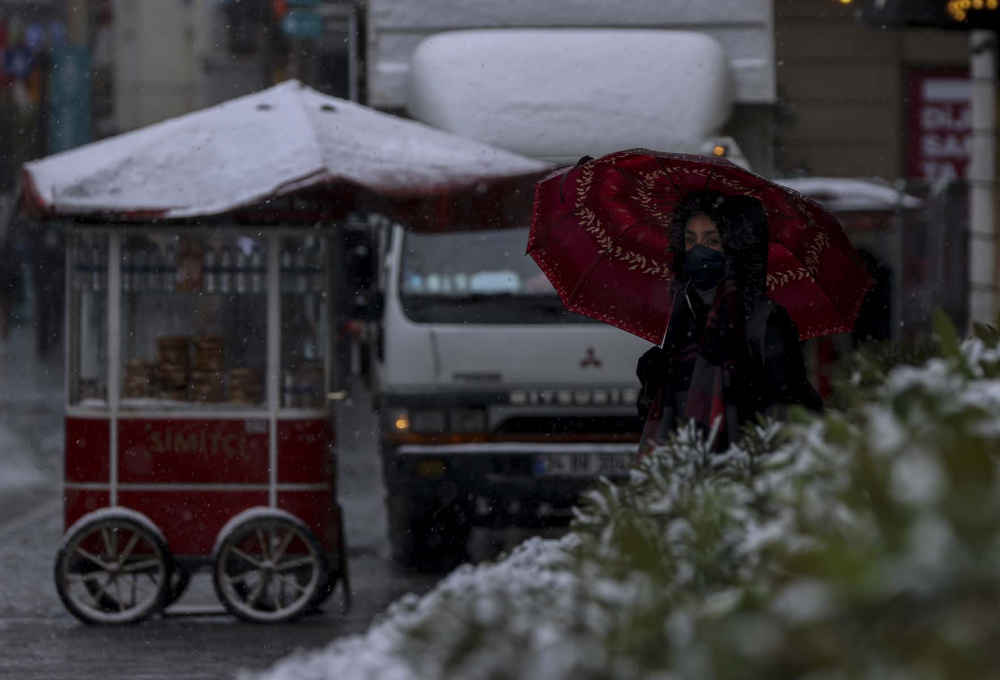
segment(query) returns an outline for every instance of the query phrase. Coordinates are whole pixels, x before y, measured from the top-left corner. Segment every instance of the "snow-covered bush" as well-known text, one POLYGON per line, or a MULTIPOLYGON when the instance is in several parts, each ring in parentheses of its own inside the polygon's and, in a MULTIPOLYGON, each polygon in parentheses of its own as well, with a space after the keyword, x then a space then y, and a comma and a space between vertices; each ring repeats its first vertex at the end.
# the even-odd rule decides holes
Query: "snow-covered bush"
POLYGON ((725 454, 715 455, 693 429, 683 429, 670 444, 640 463, 626 486, 602 483, 581 502, 572 534, 560 541, 533 540, 496 565, 460 568, 425 598, 400 601, 367 635, 337 642, 320 654, 288 660, 273 671, 273 678, 623 678, 974 678, 1000 675, 1000 656, 995 649, 1000 621, 1000 338, 987 328, 960 345, 950 325, 940 319, 935 356, 887 370, 870 360, 860 360, 842 397, 845 408, 818 418, 803 416, 785 429, 763 423, 725 454))

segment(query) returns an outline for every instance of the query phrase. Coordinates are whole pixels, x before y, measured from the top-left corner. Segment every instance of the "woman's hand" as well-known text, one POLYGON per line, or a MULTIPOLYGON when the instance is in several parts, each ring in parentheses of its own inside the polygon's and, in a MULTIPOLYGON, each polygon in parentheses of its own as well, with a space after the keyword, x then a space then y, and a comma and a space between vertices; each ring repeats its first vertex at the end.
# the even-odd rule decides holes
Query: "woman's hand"
POLYGON ((639 417, 644 420, 660 387, 665 379, 669 363, 669 358, 666 352, 660 347, 653 347, 641 356, 637 364, 636 374, 640 381, 642 387, 636 404, 639 417))
POLYGON ((669 358, 664 350, 657 346, 649 350, 640 357, 637 364, 636 375, 644 387, 649 379, 653 378, 661 382, 665 376, 669 363, 669 358))

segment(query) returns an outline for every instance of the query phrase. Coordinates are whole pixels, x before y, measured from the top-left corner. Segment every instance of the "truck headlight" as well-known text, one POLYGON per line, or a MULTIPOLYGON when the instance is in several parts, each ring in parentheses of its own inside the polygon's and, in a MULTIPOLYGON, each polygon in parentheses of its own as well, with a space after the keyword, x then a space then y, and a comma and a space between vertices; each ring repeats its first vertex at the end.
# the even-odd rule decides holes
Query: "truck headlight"
POLYGON ((451 430, 458 433, 470 433, 485 432, 487 425, 486 411, 481 409, 458 409, 450 412, 449 417, 451 430))
POLYGON ((393 409, 388 412, 388 420, 390 429, 394 432, 399 433, 405 433, 410 431, 411 427, 411 420, 407 409, 393 409))
POLYGON ((410 414, 412 431, 416 433, 440 433, 446 430, 445 415, 444 411, 434 410, 415 410, 410 414))

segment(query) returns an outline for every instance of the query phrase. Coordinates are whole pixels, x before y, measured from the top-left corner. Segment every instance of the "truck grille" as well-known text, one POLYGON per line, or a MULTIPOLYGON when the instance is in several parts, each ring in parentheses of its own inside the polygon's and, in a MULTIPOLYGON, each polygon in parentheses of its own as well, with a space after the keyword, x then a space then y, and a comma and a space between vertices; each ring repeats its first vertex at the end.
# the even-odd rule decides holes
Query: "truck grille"
POLYGON ((496 429, 497 434, 545 436, 545 435, 562 436, 568 435, 581 436, 594 434, 605 440, 609 439, 634 440, 641 435, 642 421, 636 416, 563 416, 559 417, 525 416, 516 416, 503 421, 496 429))

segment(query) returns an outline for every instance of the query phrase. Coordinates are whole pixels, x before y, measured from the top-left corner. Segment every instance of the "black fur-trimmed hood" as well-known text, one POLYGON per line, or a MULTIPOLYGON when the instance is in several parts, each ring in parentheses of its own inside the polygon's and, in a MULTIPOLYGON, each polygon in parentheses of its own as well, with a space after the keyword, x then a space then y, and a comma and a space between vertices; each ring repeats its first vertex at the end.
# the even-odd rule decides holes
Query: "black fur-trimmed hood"
POLYGON ((695 214, 704 213, 718 225, 727 263, 727 275, 732 276, 737 285, 746 313, 750 314, 764 295, 766 288, 766 275, 768 256, 768 225, 765 211, 759 200, 746 196, 728 196, 715 192, 695 192, 688 195, 675 210, 669 236, 669 249, 672 254, 672 268, 676 278, 681 281, 688 280, 684 270, 685 241, 684 232, 689 221, 695 214))

